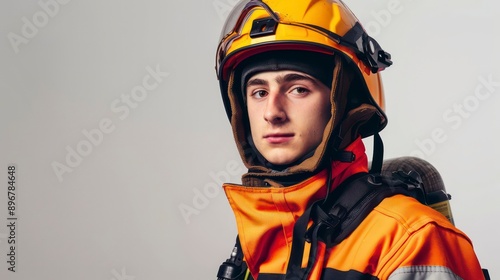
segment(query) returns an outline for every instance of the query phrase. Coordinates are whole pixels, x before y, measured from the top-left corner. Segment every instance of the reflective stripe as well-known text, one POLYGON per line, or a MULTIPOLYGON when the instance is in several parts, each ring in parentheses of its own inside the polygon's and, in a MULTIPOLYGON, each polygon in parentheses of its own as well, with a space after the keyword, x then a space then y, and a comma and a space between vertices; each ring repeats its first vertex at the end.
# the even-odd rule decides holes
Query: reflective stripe
POLYGON ((464 280, 452 272, 449 268, 441 266, 412 266, 410 267, 403 267, 396 270, 389 276, 388 280, 464 280))

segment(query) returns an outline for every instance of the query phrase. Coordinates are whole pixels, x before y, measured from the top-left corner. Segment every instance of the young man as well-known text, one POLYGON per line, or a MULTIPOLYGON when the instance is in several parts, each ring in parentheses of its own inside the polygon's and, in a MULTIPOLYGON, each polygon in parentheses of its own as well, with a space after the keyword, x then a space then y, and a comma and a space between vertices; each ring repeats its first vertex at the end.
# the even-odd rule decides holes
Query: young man
MULTIPOLYGON (((467 236, 455 227, 442 215, 407 195, 397 194, 384 199, 362 219, 355 229, 340 240, 333 239, 336 220, 329 216, 332 212, 326 205, 337 197, 338 189, 353 187, 353 182, 361 178, 368 178, 368 159, 361 139, 372 135, 379 140, 378 132, 385 127, 387 120, 384 112, 383 95, 379 72, 392 64, 390 57, 363 29, 354 15, 340 0, 267 0, 263 1, 245 0, 237 4, 226 22, 217 52, 217 72, 224 102, 238 149, 248 171, 242 178, 242 185, 225 184, 224 189, 235 215, 238 229, 237 245, 230 262, 219 271, 219 279, 471 279, 484 279, 481 268, 467 236), (239 259, 242 253, 244 260, 240 274, 239 259)), ((372 166, 375 171, 379 168, 381 157, 375 153, 372 166)))

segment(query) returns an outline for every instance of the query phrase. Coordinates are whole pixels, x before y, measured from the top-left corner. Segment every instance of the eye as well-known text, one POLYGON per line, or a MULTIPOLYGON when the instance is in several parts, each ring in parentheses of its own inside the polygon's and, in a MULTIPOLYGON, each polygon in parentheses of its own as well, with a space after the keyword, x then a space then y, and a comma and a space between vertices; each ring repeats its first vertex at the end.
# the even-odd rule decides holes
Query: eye
POLYGON ((250 93, 251 97, 258 99, 264 98, 264 97, 268 95, 268 94, 269 93, 264 90, 256 90, 250 93))
POLYGON ((293 88, 290 92, 291 94, 298 95, 305 95, 311 92, 310 90, 304 87, 297 87, 293 88))

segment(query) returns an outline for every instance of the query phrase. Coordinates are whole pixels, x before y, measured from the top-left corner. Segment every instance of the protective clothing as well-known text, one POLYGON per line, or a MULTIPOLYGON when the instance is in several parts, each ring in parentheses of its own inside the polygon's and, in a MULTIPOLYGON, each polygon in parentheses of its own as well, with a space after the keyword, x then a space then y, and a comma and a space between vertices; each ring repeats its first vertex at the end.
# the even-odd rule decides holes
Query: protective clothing
MULTIPOLYGON (((442 215, 412 198, 404 195, 396 195, 385 199, 369 214, 353 233, 339 244, 331 248, 319 246, 309 279, 389 279, 393 280, 412 279, 468 279, 472 280, 483 279, 483 274, 468 237, 454 226, 442 215)), ((325 197, 328 172, 323 171, 303 182, 284 188, 245 187, 236 185, 225 184, 224 188, 236 218, 239 236, 244 256, 253 278, 261 280, 272 279, 284 279, 289 259, 295 222, 312 203, 325 197)), ((363 144, 359 138, 345 149, 355 153, 356 159, 353 163, 332 162, 332 191, 347 178, 360 172, 367 172, 367 159, 363 144)), ((306 267, 310 252, 306 249, 304 253, 302 267, 306 267)), ((285 279, 302 279, 293 277, 285 279)))

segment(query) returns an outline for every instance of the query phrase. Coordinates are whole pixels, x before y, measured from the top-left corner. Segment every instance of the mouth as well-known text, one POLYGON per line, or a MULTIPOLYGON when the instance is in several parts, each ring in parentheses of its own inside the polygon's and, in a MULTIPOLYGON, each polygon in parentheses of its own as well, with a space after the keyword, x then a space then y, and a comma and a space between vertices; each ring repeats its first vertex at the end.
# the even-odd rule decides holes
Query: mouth
POLYGON ((274 133, 270 134, 267 134, 263 137, 268 143, 273 144, 282 144, 287 142, 293 139, 294 135, 293 133, 274 133))

